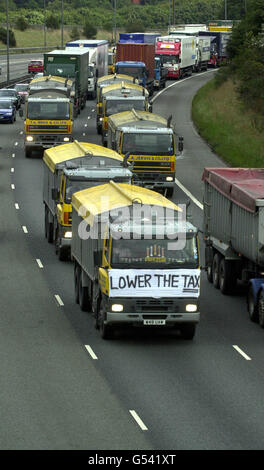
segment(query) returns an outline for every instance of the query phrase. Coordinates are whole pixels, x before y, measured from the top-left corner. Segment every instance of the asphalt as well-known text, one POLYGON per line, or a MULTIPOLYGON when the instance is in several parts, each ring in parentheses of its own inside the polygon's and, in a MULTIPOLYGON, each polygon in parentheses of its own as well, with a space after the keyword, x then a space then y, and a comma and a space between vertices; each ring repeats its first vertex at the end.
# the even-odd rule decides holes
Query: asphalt
MULTIPOLYGON (((194 341, 184 341, 174 332, 155 330, 122 332, 115 341, 103 341, 93 326, 91 314, 82 312, 74 302, 73 289, 73 265, 69 262, 59 262, 55 255, 53 246, 48 244, 44 237, 44 213, 42 199, 42 163, 40 158, 25 159, 23 148, 23 121, 19 117, 14 125, 2 124, 0 128, 1 143, 0 158, 0 185, 2 209, 0 215, 1 257, 1 306, 0 327, 1 381, 0 405, 2 412, 0 423, 0 449, 111 449, 229 450, 262 449, 264 430, 263 392, 264 380, 261 353, 263 345, 263 332, 257 325, 250 322, 247 313, 243 286, 239 286, 234 297, 224 296, 208 283, 203 272, 201 287, 201 319, 194 341), (147 428, 144 432, 130 414, 134 409, 147 428), (54 295, 59 295, 64 305, 59 307, 54 295), (98 359, 92 358, 85 346, 89 346, 98 359), (43 268, 39 268, 36 259, 41 261, 43 268)), ((202 228, 202 205, 203 189, 201 177, 204 166, 224 166, 222 162, 198 135, 192 123, 190 109, 192 98, 198 89, 213 76, 211 71, 180 82, 168 82, 165 91, 154 100, 153 111, 166 116, 172 114, 178 133, 184 137, 185 145, 183 156, 177 160, 176 177, 191 194, 192 223, 202 228)), ((86 107, 75 122, 75 136, 80 141, 89 141, 100 144, 95 125, 95 102, 88 101, 86 107)), ((178 202, 185 202, 191 197, 178 188, 173 199, 178 202)), ((203 245, 201 239, 201 249, 203 261, 203 245)))

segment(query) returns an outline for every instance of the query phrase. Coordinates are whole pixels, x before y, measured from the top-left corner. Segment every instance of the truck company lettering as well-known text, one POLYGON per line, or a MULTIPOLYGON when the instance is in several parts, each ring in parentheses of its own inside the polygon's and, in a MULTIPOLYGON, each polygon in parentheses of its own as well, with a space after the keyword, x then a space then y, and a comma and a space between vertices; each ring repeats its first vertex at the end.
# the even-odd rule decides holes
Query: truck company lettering
POLYGON ((145 296, 162 297, 180 296, 185 297, 198 297, 200 286, 200 271, 196 269, 165 270, 143 270, 142 274, 137 270, 127 270, 125 274, 122 270, 112 269, 109 273, 110 288, 109 297, 119 297, 126 296, 141 297, 145 296))

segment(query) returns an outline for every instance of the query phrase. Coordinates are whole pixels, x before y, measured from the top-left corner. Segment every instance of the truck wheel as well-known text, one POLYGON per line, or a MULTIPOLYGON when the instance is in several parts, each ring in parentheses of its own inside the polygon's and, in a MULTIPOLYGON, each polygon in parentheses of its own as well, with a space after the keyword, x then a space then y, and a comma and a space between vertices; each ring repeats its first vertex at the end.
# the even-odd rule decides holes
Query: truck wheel
POLYGON ((250 285, 248 289, 247 296, 247 307, 249 315, 251 321, 257 323, 259 320, 259 312, 258 305, 255 305, 254 301, 254 297, 253 290, 252 286, 250 285))
POLYGON ((263 328, 264 328, 264 294, 262 290, 259 297, 258 306, 259 325, 263 328))
POLYGON ((78 264, 76 263, 75 262, 74 271, 74 285, 75 297, 75 301, 78 305, 79 303, 79 286, 80 272, 80 268, 78 264))
POLYGON ((79 284, 79 301, 80 307, 82 311, 89 311, 91 306, 90 304, 90 300, 88 291, 88 287, 84 287, 82 284, 82 274, 80 271, 79 284))
POLYGON ((62 261, 67 261, 68 259, 68 248, 59 246, 59 242, 58 229, 56 229, 55 240, 54 239, 55 247, 55 252, 58 257, 59 260, 62 261))
POLYGON ((196 324, 192 323, 188 324, 183 325, 180 329, 181 333, 183 339, 188 340, 192 340, 194 337, 196 329, 196 324))
POLYGON ((31 149, 26 147, 25 150, 25 156, 26 158, 30 158, 32 154, 32 150, 31 149))
POLYGON ((233 265, 232 261, 226 261, 224 257, 220 260, 219 269, 219 283, 220 291, 225 295, 230 294, 234 291, 236 284, 236 279, 235 274, 233 269, 233 265))
POLYGON ((212 266, 213 286, 214 285, 215 288, 219 289, 219 271, 220 259, 221 259, 219 254, 217 252, 214 256, 212 266))
POLYGON ((48 243, 53 243, 53 225, 50 221, 49 223, 49 217, 48 213, 49 211, 46 205, 45 208, 45 236, 47 239, 48 243))
POLYGON ((98 318, 100 334, 103 340, 104 339, 112 339, 113 337, 113 327, 108 325, 105 325, 104 320, 105 314, 102 303, 101 301, 98 318))
POLYGON ((211 264, 207 266, 207 278, 208 282, 212 283, 213 281, 212 266, 212 264, 211 264))

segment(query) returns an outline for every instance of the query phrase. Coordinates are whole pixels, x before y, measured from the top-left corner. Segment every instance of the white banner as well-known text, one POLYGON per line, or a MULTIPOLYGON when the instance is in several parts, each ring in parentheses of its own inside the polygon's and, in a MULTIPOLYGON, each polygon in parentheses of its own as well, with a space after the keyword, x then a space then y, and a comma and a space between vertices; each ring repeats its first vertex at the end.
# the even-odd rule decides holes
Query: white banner
POLYGON ((200 293, 200 269, 156 270, 152 270, 148 269, 140 270, 133 269, 129 270, 111 269, 109 272, 109 297, 151 297, 155 298, 168 297, 182 297, 197 298, 200 293))

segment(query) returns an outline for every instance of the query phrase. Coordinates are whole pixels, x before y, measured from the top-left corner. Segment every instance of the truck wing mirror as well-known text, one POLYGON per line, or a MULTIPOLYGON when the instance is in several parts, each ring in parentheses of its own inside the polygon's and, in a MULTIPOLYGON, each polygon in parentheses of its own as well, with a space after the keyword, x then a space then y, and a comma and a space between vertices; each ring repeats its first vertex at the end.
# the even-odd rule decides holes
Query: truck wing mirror
POLYGON ((59 200, 59 190, 56 188, 52 188, 51 193, 52 200, 56 201, 59 200))
POLYGON ((123 162, 123 167, 127 168, 128 166, 128 161, 130 154, 130 152, 127 152, 124 157, 123 162))
POLYGON ((101 266, 102 262, 102 250, 99 250, 94 252, 94 265, 97 267, 101 266))
POLYGON ((23 109, 20 108, 19 111, 19 115, 22 119, 23 115, 23 109))

